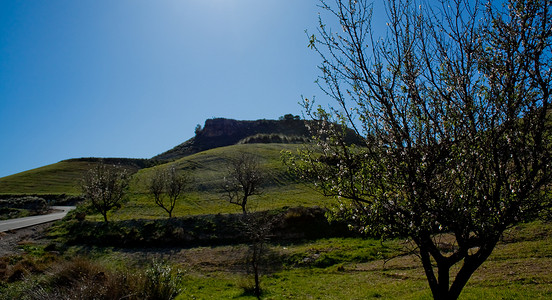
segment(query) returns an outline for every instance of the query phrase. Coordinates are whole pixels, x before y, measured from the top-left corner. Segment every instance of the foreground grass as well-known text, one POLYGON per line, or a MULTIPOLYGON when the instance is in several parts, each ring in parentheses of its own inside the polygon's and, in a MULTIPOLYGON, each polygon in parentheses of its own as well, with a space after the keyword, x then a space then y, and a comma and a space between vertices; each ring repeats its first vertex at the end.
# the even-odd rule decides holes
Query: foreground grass
MULTIPOLYGON (((430 299, 431 295, 419 260, 416 256, 404 253, 405 242, 401 240, 381 241, 372 239, 352 238, 326 238, 285 244, 269 244, 261 281, 264 299, 430 299)), ((5 263, 15 263, 21 269, 34 265, 35 270, 26 272, 26 280, 8 284, 0 282, 0 300, 4 296, 26 299, 25 286, 32 282, 53 282, 51 277, 67 259, 83 255, 100 266, 105 274, 127 274, 127 269, 137 273, 143 272, 155 261, 165 261, 175 268, 179 275, 177 299, 255 299, 250 292, 252 283, 247 273, 248 245, 242 245, 213 247, 124 249, 75 246, 65 249, 57 246, 53 252, 43 245, 24 245, 25 255, 6 258, 5 263)), ((461 295, 460 299, 552 299, 552 227, 552 223, 533 222, 520 225, 508 230, 490 257, 474 274, 461 295)))
MULTIPOLYGON (((294 254, 307 256, 313 253, 332 255, 343 258, 334 265, 323 268, 308 266, 288 268, 269 275, 262 280, 266 299, 362 299, 373 298, 396 299, 427 299, 431 298, 423 270, 417 257, 410 255, 401 255, 399 241, 386 242, 387 246, 382 248, 378 241, 351 239, 325 239, 310 243, 290 246, 286 250, 294 254), (382 256, 395 257, 389 261, 378 259, 365 261, 363 257, 357 254, 363 252, 380 252, 382 256)), ((499 244, 491 256, 473 276, 462 294, 460 299, 550 299, 552 295, 552 241, 552 224, 548 223, 535 222, 518 226, 507 232, 503 242, 499 244)), ((183 298, 195 296, 199 299, 211 299, 220 292, 220 286, 227 286, 228 290, 224 292, 224 298, 240 297, 240 280, 219 272, 210 273, 208 280, 202 272, 195 275, 193 280, 188 280, 183 298), (206 282, 215 283, 219 288, 211 290, 207 287, 206 282)))
MULTIPOLYGON (((378 240, 357 238, 331 238, 287 244, 270 244, 262 281, 263 299, 430 299, 431 295, 419 260, 416 256, 403 253, 404 241, 400 240, 387 241, 383 243, 378 240)), ((489 259, 476 271, 461 295, 460 299, 551 299, 552 293, 552 223, 534 222, 517 226, 508 231, 489 259)), ((181 268, 183 275, 178 299, 255 299, 249 291, 252 283, 246 271, 247 244, 238 246, 202 247, 187 249, 170 248, 122 250, 107 248, 80 249, 76 252, 92 253, 95 260, 120 264, 141 265, 155 259, 164 259, 181 268)))
MULTIPOLYGON (((373 298, 392 299, 432 299, 420 262, 416 256, 400 254, 398 241, 390 242, 387 247, 381 248, 378 241, 351 239, 323 239, 311 243, 287 246, 287 251, 296 255, 308 255, 313 252, 333 254, 343 259, 328 267, 300 266, 289 267, 263 277, 262 282, 264 299, 369 299, 373 298), (360 250, 372 251, 376 248, 384 249, 384 256, 395 257, 390 260, 377 259, 366 261, 354 254, 360 250), (349 254, 346 258, 339 253, 344 251, 349 254)), ((461 295, 460 299, 550 299, 552 295, 552 239, 551 231, 552 225, 536 222, 519 226, 505 234, 505 240, 499 244, 489 259, 476 271, 461 295)), ((243 293, 243 275, 220 270, 204 269, 200 267, 187 275, 180 299, 230 299, 235 298, 254 299, 243 293)))

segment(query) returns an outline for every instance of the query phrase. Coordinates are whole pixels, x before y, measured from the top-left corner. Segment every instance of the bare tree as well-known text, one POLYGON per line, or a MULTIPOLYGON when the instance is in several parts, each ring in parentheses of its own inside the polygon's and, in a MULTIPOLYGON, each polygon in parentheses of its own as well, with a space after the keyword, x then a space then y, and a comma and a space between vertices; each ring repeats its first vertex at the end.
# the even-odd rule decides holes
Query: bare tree
POLYGON ((189 182, 189 178, 184 174, 177 172, 176 167, 172 166, 167 169, 156 169, 149 179, 148 188, 154 199, 155 204, 167 212, 170 218, 172 218, 172 214, 178 200, 182 195, 189 182))
POLYGON ((550 101, 552 74, 552 3, 547 0, 507 0, 499 7, 464 0, 444 1, 434 7, 423 1, 386 1, 387 35, 378 38, 373 31, 371 4, 364 0, 336 0, 333 5, 321 0, 321 7, 339 22, 340 30, 332 31, 321 19, 318 33, 310 36, 310 46, 322 56, 320 88, 337 102, 336 108, 314 110, 312 101, 304 99, 306 113, 319 121, 315 132, 321 137, 317 147, 303 151, 300 157, 288 156, 288 162, 300 175, 313 180, 325 194, 342 198, 341 214, 355 217, 359 229, 382 235, 397 234, 410 237, 415 243, 434 299, 456 299, 475 270, 488 258, 505 229, 517 222, 534 217, 550 206, 550 200, 542 196, 550 190, 552 147, 550 101), (365 148, 345 144, 342 132, 335 122, 354 128, 366 141, 365 148), (437 238, 445 232, 455 238, 453 247, 442 248, 437 238), (451 267, 461 264, 456 273, 451 274, 451 267))
POLYGON ((102 163, 89 170, 85 175, 81 183, 81 190, 84 199, 89 202, 93 209, 102 214, 105 222, 108 223, 107 213, 112 209, 119 206, 125 194, 128 183, 128 176, 125 170, 117 166, 107 165, 102 163))
POLYGON ((253 155, 246 153, 242 153, 234 158, 233 157, 227 167, 227 172, 224 181, 225 196, 229 202, 238 205, 242 208, 243 214, 247 214, 247 205, 249 197, 262 194, 261 186, 265 178, 265 174, 261 167, 257 158, 253 155))
POLYGON ((243 230, 246 234, 249 240, 249 251, 247 259, 247 263, 254 277, 254 293, 257 299, 261 299, 261 295, 262 291, 261 286, 261 275, 263 274, 263 270, 266 266, 267 244, 270 240, 272 229, 281 216, 276 214, 272 214, 269 212, 258 212, 250 214, 243 215, 242 224, 243 230))

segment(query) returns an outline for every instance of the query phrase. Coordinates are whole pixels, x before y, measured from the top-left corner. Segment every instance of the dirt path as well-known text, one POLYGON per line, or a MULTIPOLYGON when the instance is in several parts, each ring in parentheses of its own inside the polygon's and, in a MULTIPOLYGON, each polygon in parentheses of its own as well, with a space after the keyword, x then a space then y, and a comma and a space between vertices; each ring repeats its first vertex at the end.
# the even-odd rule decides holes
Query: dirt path
POLYGON ((45 229, 49 227, 53 223, 47 223, 39 225, 16 230, 12 230, 5 232, 0 232, 0 257, 12 255, 22 253, 19 247, 22 242, 35 241, 43 237, 43 233, 45 229))

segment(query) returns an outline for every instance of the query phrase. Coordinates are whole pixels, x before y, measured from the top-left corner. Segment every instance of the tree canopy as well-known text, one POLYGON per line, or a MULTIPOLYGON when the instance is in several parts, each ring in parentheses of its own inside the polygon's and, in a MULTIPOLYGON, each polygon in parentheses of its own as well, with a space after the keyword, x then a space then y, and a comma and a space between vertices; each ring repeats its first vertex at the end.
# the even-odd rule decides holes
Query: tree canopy
POLYGON ((478 267, 488 258, 505 229, 517 222, 535 217, 550 206, 552 139, 550 105, 550 91, 552 79, 552 17, 550 1, 506 1, 501 5, 458 0, 432 5, 423 1, 386 1, 387 31, 386 36, 375 36, 374 28, 383 24, 372 24, 372 5, 366 0, 352 1, 337 0, 332 4, 321 0, 321 6, 329 16, 339 22, 340 28, 329 28, 321 16, 318 32, 310 36, 310 47, 321 55, 319 86, 337 104, 329 109, 317 108, 312 100, 304 99, 305 113, 318 121, 314 131, 319 137, 317 146, 303 151, 298 155, 288 154, 288 162, 299 175, 314 182, 324 194, 340 198, 339 214, 354 219, 358 229, 374 234, 408 236, 415 244, 435 299, 455 299, 478 267), (342 127, 334 123, 351 127, 364 138, 365 146, 348 145, 344 141, 342 127), (444 248, 437 237, 448 233, 455 241, 444 248), (459 270, 451 279, 450 268, 459 263, 459 270))
POLYGON ((128 186, 129 177, 127 171, 115 165, 109 165, 101 162, 95 166, 89 169, 84 176, 81 183, 82 196, 94 210, 102 214, 105 222, 107 223, 108 221, 107 213, 114 208, 120 206, 128 186))

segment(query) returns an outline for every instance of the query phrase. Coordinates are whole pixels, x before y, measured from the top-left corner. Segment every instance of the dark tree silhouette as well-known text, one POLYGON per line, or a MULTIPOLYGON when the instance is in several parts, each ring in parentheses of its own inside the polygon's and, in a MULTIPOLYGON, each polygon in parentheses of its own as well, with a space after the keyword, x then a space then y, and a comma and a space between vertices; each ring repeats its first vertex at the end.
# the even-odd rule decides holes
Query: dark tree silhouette
POLYGON ((550 207, 550 199, 543 196, 550 191, 552 147, 550 103, 552 44, 552 3, 546 0, 528 1, 509 0, 498 6, 463 0, 445 1, 435 6, 423 1, 386 1, 387 24, 372 24, 372 6, 366 1, 336 1, 332 4, 320 1, 324 10, 317 33, 310 36, 310 46, 322 56, 320 88, 337 102, 337 108, 315 109, 311 100, 304 99, 305 112, 318 121, 314 131, 319 137, 318 145, 297 155, 288 154, 287 161, 299 175, 314 181, 324 194, 341 198, 340 215, 355 217, 359 229, 376 234, 406 236, 415 241, 434 299, 456 299, 475 270, 488 258, 505 229, 519 221, 531 219, 550 207), (335 126, 335 122, 351 127, 364 137, 365 148, 344 143, 342 126, 335 126), (328 15, 338 20, 340 27, 334 31, 321 20, 328 15), (444 234, 454 237, 454 244, 443 248, 438 238, 444 234), (387 35, 380 37, 374 35, 373 27, 387 25, 387 35), (451 267, 459 263, 458 271, 451 274, 451 267))
POLYGON ((261 287, 261 276, 266 266, 266 258, 268 250, 266 245, 270 240, 273 227, 282 216, 265 211, 248 214, 244 214, 241 223, 242 229, 248 237, 249 249, 247 260, 248 267, 253 275, 254 281, 254 293, 257 299, 261 299, 262 290, 261 287))

